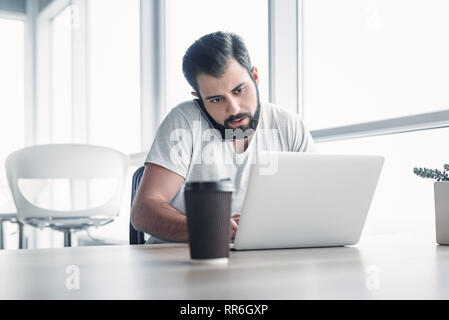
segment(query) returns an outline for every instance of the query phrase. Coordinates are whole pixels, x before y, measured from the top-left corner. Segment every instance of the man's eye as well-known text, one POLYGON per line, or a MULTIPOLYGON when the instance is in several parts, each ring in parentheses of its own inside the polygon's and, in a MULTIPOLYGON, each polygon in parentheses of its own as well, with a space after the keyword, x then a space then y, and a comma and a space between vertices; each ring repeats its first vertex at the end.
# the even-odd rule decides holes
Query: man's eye
POLYGON ((242 92, 244 88, 242 87, 238 88, 235 90, 235 94, 236 93, 238 94, 242 92))
POLYGON ((220 97, 216 97, 212 99, 211 98, 210 102, 215 103, 219 102, 223 99, 220 97))

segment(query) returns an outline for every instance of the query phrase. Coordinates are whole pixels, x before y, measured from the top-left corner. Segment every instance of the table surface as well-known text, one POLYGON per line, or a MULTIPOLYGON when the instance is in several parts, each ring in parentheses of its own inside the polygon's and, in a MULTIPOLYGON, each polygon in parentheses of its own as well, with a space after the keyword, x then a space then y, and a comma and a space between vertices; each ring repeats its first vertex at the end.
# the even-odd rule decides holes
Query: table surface
POLYGON ((88 247, 18 250, 0 250, 0 299, 276 299, 449 299, 449 246, 436 245, 435 239, 414 235, 385 235, 365 237, 355 246, 342 247, 244 251, 230 251, 230 263, 224 266, 196 265, 189 263, 189 246, 180 244, 88 247))

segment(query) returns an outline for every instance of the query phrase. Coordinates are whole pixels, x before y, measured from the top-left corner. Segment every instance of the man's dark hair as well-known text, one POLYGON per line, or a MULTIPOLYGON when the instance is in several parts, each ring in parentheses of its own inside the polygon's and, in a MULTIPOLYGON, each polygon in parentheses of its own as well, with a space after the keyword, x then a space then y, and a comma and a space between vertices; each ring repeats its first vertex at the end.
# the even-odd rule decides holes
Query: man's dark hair
POLYGON ((249 54, 243 39, 239 35, 228 32, 218 31, 204 36, 193 43, 186 52, 183 58, 183 72, 186 79, 195 91, 199 94, 199 90, 197 80, 197 75, 203 73, 215 77, 221 76, 224 72, 229 58, 233 58, 243 67, 247 70, 252 80, 251 65, 249 54))

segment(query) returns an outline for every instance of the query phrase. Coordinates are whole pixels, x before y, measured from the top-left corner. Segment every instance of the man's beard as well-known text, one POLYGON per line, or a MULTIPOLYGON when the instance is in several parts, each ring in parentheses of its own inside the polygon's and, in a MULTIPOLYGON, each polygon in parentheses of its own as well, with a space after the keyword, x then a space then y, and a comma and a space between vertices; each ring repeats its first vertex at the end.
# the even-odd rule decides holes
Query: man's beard
POLYGON ((253 116, 249 112, 245 113, 240 113, 234 116, 230 117, 224 121, 224 125, 217 123, 207 111, 201 99, 194 99, 194 101, 200 108, 203 113, 206 117, 211 126, 220 132, 223 141, 229 141, 245 139, 251 136, 255 131, 258 125, 260 116, 260 106, 259 90, 256 84, 257 100, 257 107, 253 116), (230 123, 235 120, 246 116, 249 120, 247 125, 235 127, 231 127, 230 123))

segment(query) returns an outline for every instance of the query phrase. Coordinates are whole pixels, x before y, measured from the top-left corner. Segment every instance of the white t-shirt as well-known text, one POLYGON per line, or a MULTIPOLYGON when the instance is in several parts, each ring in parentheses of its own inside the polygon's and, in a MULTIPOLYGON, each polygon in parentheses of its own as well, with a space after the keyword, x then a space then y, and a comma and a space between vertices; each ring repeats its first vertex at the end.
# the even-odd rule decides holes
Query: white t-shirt
MULTIPOLYGON (((315 146, 312 138, 298 115, 278 107, 273 104, 261 102, 259 123, 247 149, 243 153, 237 154, 234 150, 232 141, 222 141, 221 134, 211 126, 204 114, 191 99, 178 105, 170 111, 159 127, 152 146, 144 164, 152 163, 162 166, 180 175, 185 179, 183 185, 172 200, 171 205, 185 214, 184 191, 185 183, 193 181, 212 181, 229 178, 234 184, 235 190, 233 197, 231 214, 241 212, 247 188, 251 164, 255 163, 258 151, 315 152, 315 146)), ((154 243, 161 242, 156 238, 152 237, 149 242, 154 243)))

